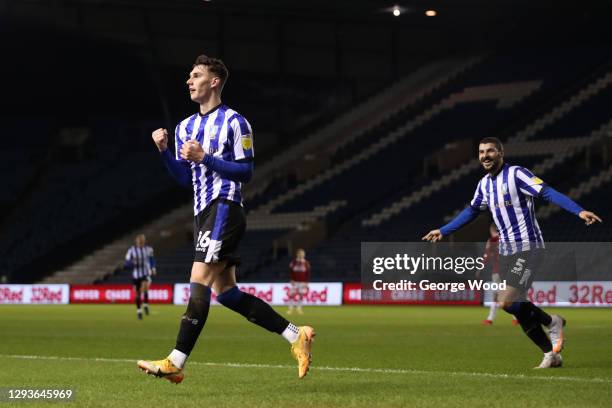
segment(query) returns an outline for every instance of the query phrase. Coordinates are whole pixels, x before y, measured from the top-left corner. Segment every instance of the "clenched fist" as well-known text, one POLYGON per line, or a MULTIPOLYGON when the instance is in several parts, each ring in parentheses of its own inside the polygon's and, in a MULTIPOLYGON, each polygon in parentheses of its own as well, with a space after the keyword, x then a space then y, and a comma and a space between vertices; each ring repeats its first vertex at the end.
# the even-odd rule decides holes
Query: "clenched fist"
POLYGON ((152 138, 157 147, 160 152, 167 150, 168 140, 168 131, 165 129, 161 128, 156 130, 152 133, 152 138))
POLYGON ((205 154, 203 149, 199 142, 195 140, 188 140, 181 146, 180 153, 180 157, 185 160, 192 161, 196 163, 200 163, 204 160, 205 154))

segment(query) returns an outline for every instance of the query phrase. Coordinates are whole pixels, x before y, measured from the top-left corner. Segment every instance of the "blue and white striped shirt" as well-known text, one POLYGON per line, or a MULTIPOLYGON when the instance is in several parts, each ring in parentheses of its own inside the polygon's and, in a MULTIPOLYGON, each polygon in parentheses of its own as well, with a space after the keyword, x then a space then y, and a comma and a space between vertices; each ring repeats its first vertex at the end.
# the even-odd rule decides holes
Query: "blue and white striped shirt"
POLYGON ((126 264, 133 268, 132 271, 132 275, 133 279, 137 279, 147 277, 151 275, 151 270, 154 265, 154 252, 152 247, 148 246, 141 247, 133 246, 128 249, 126 256, 126 264))
MULTIPOLYGON (((220 105, 204 115, 197 113, 185 119, 178 124, 175 130, 175 160, 186 162, 180 156, 180 149, 186 141, 194 139, 201 144, 206 154, 219 158, 225 161, 235 161, 253 158, 254 154, 252 128, 248 121, 240 114, 224 105, 220 105)), ((194 193, 194 215, 198 214, 216 198, 222 198, 242 204, 241 189, 241 183, 224 178, 216 172, 206 168, 205 164, 189 162, 191 168, 194 193)))
POLYGON ((534 197, 539 195, 545 185, 543 181, 523 167, 504 164, 500 172, 494 178, 487 174, 479 181, 474 197, 470 204, 473 208, 481 210, 489 209, 499 232, 500 238, 499 250, 501 255, 510 255, 518 252, 527 251, 534 248, 544 248, 544 243, 542 233, 535 217, 534 197))

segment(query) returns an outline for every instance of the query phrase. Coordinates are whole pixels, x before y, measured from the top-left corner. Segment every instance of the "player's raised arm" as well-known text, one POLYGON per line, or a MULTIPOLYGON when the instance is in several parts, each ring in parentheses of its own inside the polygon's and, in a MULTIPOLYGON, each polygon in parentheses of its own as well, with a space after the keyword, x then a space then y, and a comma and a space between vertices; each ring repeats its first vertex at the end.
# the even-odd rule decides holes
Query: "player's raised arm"
POLYGON ((152 138, 160 153, 164 152, 163 151, 167 150, 168 146, 168 132, 167 130, 163 128, 159 128, 152 133, 152 138))
POLYGON ((236 182, 246 183, 250 181, 253 175, 254 168, 253 161, 253 139, 251 125, 241 116, 236 114, 230 122, 234 136, 233 155, 234 160, 226 160, 222 158, 211 155, 204 155, 201 161, 207 168, 214 171, 224 178, 236 182))
POLYGON ((175 159, 168 149, 168 130, 161 128, 156 130, 152 134, 152 138, 160 153, 162 160, 170 173, 177 182, 179 184, 184 187, 191 186, 191 170, 175 159))
POLYGON ((253 161, 227 161, 220 158, 209 155, 205 156, 203 163, 206 167, 218 173, 225 178, 237 182, 246 183, 251 180, 253 173, 253 161))
POLYGON ((206 155, 201 144, 196 140, 191 139, 183 143, 179 151, 180 157, 184 160, 192 161, 196 163, 200 163, 204 160, 206 155))
POLYGON ((209 169, 213 170, 224 178, 237 182, 247 183, 252 178, 253 168, 252 158, 245 158, 238 161, 230 161, 205 153, 199 142, 195 140, 191 140, 186 142, 181 146, 180 155, 182 159, 204 164, 209 169))

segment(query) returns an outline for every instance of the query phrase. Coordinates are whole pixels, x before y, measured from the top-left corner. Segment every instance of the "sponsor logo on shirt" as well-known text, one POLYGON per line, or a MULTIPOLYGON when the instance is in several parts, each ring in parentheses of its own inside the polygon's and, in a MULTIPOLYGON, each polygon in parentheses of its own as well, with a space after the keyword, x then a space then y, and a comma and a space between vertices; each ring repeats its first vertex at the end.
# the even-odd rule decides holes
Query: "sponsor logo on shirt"
POLYGON ((494 206, 496 208, 508 207, 513 206, 512 201, 508 200, 506 200, 501 203, 495 203, 494 206))

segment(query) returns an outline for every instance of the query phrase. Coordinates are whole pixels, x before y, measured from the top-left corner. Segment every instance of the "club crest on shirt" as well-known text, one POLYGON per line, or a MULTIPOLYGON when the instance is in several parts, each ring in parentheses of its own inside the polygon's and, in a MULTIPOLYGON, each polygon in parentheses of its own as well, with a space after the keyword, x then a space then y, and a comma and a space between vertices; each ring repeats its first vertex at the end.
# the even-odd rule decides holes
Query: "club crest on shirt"
POLYGON ((543 180, 535 176, 531 178, 531 181, 535 184, 543 184, 543 180))
POLYGON ((248 150, 252 148, 252 135, 250 134, 248 134, 241 137, 241 143, 244 150, 248 150))
POLYGON ((502 186, 502 190, 504 195, 508 194, 508 187, 507 183, 503 183, 502 186))

